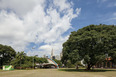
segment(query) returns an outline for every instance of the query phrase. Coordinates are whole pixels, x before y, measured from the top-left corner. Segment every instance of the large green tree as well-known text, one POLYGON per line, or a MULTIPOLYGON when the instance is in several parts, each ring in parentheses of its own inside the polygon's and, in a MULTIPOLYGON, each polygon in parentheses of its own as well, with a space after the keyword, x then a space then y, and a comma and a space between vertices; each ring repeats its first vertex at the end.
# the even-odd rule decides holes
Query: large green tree
POLYGON ((23 50, 22 52, 17 52, 16 56, 11 62, 11 63, 14 67, 19 69, 20 67, 20 69, 23 68, 31 68, 33 63, 33 57, 30 57, 26 55, 26 52, 25 54, 23 50))
POLYGON ((62 61, 65 65, 69 59, 72 63, 76 63, 76 62, 81 60, 84 59, 84 60, 87 65, 87 69, 90 70, 91 67, 97 63, 101 62, 102 61, 106 58, 106 54, 110 54, 110 55, 112 58, 116 56, 112 53, 116 53, 116 50, 113 48, 116 48, 116 26, 112 25, 105 25, 99 24, 101 25, 90 25, 81 29, 80 29, 77 31, 72 32, 69 38, 63 45, 63 49, 62 53, 63 53, 62 61))
POLYGON ((11 62, 12 65, 13 63, 14 67, 20 67, 21 70, 21 65, 25 63, 24 62, 26 59, 26 52, 25 54, 23 50, 22 52, 17 52, 16 56, 11 62))
POLYGON ((15 57, 16 53, 14 49, 10 46, 0 44, 0 66, 4 65, 9 64, 11 60, 15 57))

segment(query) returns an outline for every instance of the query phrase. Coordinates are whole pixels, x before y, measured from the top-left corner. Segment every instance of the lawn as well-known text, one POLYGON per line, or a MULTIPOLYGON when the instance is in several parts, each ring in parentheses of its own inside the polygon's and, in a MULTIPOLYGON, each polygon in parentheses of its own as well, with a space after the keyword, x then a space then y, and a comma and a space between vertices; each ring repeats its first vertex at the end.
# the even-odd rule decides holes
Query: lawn
POLYGON ((38 69, 34 70, 20 70, 8 71, 4 71, 0 70, 0 77, 116 77, 116 69, 110 69, 106 70, 106 69, 99 70, 99 69, 92 71, 86 71, 82 69, 78 70, 72 69, 38 69))

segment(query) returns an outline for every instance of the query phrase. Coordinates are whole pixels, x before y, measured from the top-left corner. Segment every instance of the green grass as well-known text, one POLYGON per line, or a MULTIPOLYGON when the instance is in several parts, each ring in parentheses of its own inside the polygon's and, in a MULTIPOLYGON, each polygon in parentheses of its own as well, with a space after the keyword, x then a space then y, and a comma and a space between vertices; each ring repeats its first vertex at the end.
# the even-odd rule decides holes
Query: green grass
POLYGON ((83 69, 79 69, 69 68, 65 69, 67 68, 63 69, 59 69, 57 70, 61 71, 74 72, 104 72, 111 71, 115 71, 116 73, 116 69, 96 69, 90 70, 86 70, 82 68, 83 69))
POLYGON ((64 68, 66 69, 37 69, 33 70, 35 69, 31 70, 21 70, 7 71, 0 70, 0 77, 116 77, 116 69, 96 69, 91 71, 87 71, 83 69, 75 70, 77 69, 70 69, 64 68))

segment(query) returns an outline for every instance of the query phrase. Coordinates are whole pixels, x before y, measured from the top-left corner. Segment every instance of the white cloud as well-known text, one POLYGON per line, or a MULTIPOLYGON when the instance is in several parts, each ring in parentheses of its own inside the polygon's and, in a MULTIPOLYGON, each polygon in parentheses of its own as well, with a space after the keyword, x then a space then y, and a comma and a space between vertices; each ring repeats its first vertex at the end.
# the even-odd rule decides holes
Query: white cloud
POLYGON ((67 0, 53 0, 55 6, 59 7, 59 10, 62 11, 69 9, 70 9, 71 5, 68 1, 67 3, 67 0))
POLYGON ((19 49, 21 46, 21 49, 24 49, 25 45, 23 45, 27 43, 24 42, 25 38, 24 40, 25 35, 24 31, 23 22, 13 13, 7 13, 6 11, 2 10, 0 13, 0 43, 8 45, 12 45, 14 47, 15 45, 15 49, 21 50, 19 49))
POLYGON ((59 37, 59 39, 54 43, 44 45, 40 47, 39 48, 40 51, 42 52, 44 53, 39 54, 39 53, 37 54, 41 56, 45 54, 46 55, 51 55, 51 52, 53 48, 54 55, 60 54, 60 53, 62 50, 61 51, 62 47, 62 43, 66 41, 68 39, 69 35, 67 37, 66 35, 63 39, 63 37, 59 37), (44 51, 45 52, 43 52, 43 51, 44 51))
MULTIPOLYGON (((72 28, 71 26, 71 22, 73 18, 78 17, 79 13, 80 13, 81 9, 77 8, 76 10, 73 10, 73 4, 65 0, 53 0, 53 4, 52 1, 48 7, 46 3, 47 0, 23 0, 25 1, 17 0, 1 0, 0 3, 0 10, 1 8, 0 15, 0 43, 3 44, 10 45, 17 51, 19 51, 27 49, 26 47, 30 42, 39 43, 44 43, 46 44, 41 46, 33 52, 35 53, 33 54, 39 54, 37 55, 41 56, 45 54, 50 54, 52 47, 54 50, 54 52, 56 55, 60 53, 62 48, 62 43, 66 41, 68 37, 68 35, 62 36, 68 29, 72 28), (74 15, 74 11, 76 12, 74 15), (8 10, 9 9, 11 10, 8 10)), ((31 51, 30 51, 26 53, 29 55, 32 55, 31 51)))
POLYGON ((22 0, 24 1, 20 0, 0 0, 0 8, 3 9, 9 9, 15 12, 17 15, 22 16, 33 10, 34 7, 39 4, 39 5, 43 5, 43 4, 45 0, 22 0))

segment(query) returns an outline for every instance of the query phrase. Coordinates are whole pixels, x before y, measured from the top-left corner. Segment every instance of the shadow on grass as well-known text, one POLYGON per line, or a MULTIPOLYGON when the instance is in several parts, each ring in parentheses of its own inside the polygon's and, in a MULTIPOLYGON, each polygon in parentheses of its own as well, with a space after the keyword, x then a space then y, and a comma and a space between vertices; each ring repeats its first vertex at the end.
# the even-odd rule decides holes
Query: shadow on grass
POLYGON ((79 69, 71 69, 73 68, 69 69, 71 68, 67 68, 65 69, 59 69, 57 70, 61 71, 74 72, 103 72, 112 71, 116 71, 116 69, 95 69, 91 70, 79 69))

